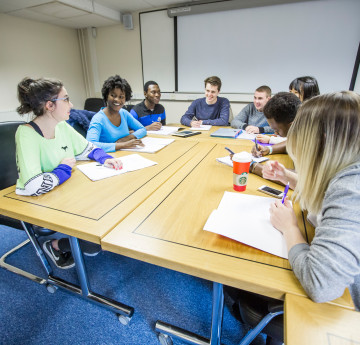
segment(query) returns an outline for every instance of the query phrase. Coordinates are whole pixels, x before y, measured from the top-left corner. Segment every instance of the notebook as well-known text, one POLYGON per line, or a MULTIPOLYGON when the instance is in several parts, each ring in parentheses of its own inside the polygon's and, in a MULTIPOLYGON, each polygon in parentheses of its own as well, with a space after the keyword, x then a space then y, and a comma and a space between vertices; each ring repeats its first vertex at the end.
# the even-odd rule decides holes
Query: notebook
POLYGON ((210 134, 210 136, 215 137, 231 138, 235 138, 236 133, 240 130, 239 129, 229 128, 221 128, 210 134))

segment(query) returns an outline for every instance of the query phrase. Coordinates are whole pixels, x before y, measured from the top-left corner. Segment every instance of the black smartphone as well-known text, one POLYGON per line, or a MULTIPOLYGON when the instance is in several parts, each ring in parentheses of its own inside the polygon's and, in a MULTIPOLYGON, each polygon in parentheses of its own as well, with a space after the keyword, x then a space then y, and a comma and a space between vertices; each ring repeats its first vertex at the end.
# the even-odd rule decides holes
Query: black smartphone
POLYGON ((259 186, 258 190, 264 193, 272 196, 278 198, 282 198, 283 196, 283 191, 278 190, 274 188, 269 187, 269 186, 264 185, 260 187, 259 186))

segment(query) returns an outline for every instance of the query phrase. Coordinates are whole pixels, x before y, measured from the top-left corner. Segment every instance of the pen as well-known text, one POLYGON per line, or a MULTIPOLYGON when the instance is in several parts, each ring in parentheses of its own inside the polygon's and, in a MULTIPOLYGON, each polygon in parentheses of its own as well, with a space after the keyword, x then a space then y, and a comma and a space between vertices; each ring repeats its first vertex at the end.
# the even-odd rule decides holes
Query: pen
POLYGON ((235 135, 234 138, 236 139, 242 132, 241 128, 235 135))
POLYGON ((199 121, 196 117, 195 115, 193 118, 194 121, 199 121))
POLYGON ((258 151, 258 147, 257 140, 255 137, 255 146, 257 151, 258 151))
POLYGON ((281 202, 282 202, 283 205, 285 200, 285 199, 287 195, 289 188, 289 181, 285 187, 284 194, 281 202))
POLYGON ((224 148, 231 154, 235 154, 232 150, 227 147, 224 148))
MULTIPOLYGON (((98 163, 98 164, 95 165, 98 166, 104 167, 110 169, 115 169, 115 167, 105 166, 107 165, 103 164, 98 163)), ((120 167, 119 170, 120 170, 124 167, 120 167)))

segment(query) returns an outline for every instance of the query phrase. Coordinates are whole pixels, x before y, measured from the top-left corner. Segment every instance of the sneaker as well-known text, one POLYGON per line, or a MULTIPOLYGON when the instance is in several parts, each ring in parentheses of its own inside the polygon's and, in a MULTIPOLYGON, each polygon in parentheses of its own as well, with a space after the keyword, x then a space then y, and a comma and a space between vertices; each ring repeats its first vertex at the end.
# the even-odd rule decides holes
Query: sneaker
POLYGON ((63 253, 60 251, 54 249, 51 244, 52 240, 51 240, 44 242, 42 246, 45 252, 50 258, 57 267, 61 269, 67 269, 71 268, 75 266, 74 260, 71 254, 72 253, 63 253))
POLYGON ((95 256, 101 252, 101 250, 102 250, 100 245, 85 241, 80 244, 82 251, 85 256, 95 256))

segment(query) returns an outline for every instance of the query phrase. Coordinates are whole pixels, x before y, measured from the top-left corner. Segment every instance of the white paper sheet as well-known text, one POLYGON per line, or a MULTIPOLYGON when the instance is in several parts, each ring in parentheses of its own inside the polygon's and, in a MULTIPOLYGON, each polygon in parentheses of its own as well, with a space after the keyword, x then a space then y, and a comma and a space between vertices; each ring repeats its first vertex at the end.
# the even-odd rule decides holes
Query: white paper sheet
POLYGON ((163 126, 162 126, 160 130, 156 131, 148 130, 147 133, 148 134, 167 135, 169 135, 178 131, 181 127, 163 126))
POLYGON ((254 140, 256 138, 257 134, 254 134, 248 133, 244 130, 241 130, 243 131, 239 134, 240 135, 235 138, 238 139, 243 139, 254 140))
POLYGON ((146 137, 141 139, 143 144, 146 146, 138 146, 134 148, 122 149, 120 150, 123 151, 131 151, 147 153, 154 153, 162 149, 173 142, 176 139, 155 138, 150 137, 146 137))
POLYGON ((211 129, 212 125, 202 125, 199 127, 191 127, 190 130, 198 130, 209 131, 211 129))
POLYGON ((119 158, 118 159, 122 161, 124 167, 120 170, 116 170, 111 168, 108 168, 96 162, 93 162, 88 164, 78 165, 77 168, 89 178, 93 181, 95 181, 114 176, 141 169, 154 165, 158 164, 158 163, 150 160, 143 157, 138 154, 133 154, 119 158))
POLYGON ((286 243, 281 233, 272 226, 270 222, 270 217, 269 210, 270 206, 276 199, 272 198, 256 196, 238 193, 225 192, 217 210, 214 210, 210 215, 203 229, 212 232, 228 237, 248 245, 283 258, 288 258, 288 253, 286 243))
MULTIPOLYGON (((219 162, 227 165, 233 167, 233 163, 229 155, 228 156, 217 158, 215 159, 219 162)), ((269 158, 267 157, 255 157, 253 156, 252 158, 254 162, 260 163, 261 162, 269 160, 269 158)))

